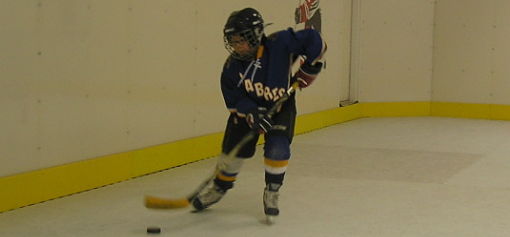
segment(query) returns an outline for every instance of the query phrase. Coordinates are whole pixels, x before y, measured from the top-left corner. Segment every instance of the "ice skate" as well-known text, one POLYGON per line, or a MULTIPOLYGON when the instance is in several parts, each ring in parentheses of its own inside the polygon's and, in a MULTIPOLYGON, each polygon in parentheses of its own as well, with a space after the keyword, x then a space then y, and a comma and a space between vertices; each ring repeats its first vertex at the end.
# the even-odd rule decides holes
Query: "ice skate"
POLYGON ((193 198, 192 204, 196 211, 201 211, 216 203, 221 200, 221 198, 225 195, 226 191, 220 188, 220 187, 213 183, 214 184, 210 187, 201 192, 194 200, 193 198))
POLYGON ((276 218, 279 214, 278 203, 279 193, 278 191, 281 185, 272 183, 266 186, 264 190, 263 200, 264 206, 264 210, 266 217, 267 224, 272 224, 274 223, 276 218))

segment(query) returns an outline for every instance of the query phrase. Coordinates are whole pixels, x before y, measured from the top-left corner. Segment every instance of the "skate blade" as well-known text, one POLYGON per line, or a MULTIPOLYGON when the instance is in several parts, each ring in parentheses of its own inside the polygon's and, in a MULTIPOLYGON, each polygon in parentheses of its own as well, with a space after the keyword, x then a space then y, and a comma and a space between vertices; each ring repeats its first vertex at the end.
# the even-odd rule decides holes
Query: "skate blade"
POLYGON ((146 196, 145 199, 145 207, 153 209, 170 209, 183 208, 189 206, 190 204, 189 200, 185 198, 179 199, 172 199, 160 198, 152 196, 146 196))

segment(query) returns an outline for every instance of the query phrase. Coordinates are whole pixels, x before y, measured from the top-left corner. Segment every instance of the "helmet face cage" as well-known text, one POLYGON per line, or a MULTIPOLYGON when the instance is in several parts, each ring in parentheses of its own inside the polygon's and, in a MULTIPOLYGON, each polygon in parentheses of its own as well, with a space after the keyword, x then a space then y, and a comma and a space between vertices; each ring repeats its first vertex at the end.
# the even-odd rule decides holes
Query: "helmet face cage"
POLYGON ((247 29, 239 32, 224 34, 224 43, 225 47, 230 54, 235 58, 241 60, 252 60, 255 58, 256 50, 260 45, 263 33, 262 27, 256 27, 252 29, 247 29), (232 37, 237 35, 244 39, 248 44, 252 50, 247 54, 240 54, 236 52, 233 46, 232 37))
POLYGON ((224 43, 225 47, 232 57, 238 59, 245 61, 253 60, 256 56, 256 52, 261 42, 263 35, 264 22, 259 12, 252 8, 246 8, 239 11, 234 11, 229 17, 225 25, 224 31, 224 43), (236 52, 234 47, 237 43, 241 43, 233 40, 233 36, 238 36, 247 42, 250 48, 249 52, 236 52))

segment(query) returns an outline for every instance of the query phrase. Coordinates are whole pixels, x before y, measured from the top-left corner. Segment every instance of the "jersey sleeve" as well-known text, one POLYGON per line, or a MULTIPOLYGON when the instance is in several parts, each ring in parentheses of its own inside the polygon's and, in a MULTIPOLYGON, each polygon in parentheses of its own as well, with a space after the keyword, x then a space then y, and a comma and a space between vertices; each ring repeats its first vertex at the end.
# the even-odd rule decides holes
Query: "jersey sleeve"
POLYGON ((238 84, 240 80, 240 75, 235 75, 236 70, 235 69, 236 65, 230 63, 228 59, 226 63, 225 63, 221 77, 221 89, 226 106, 228 110, 232 113, 236 113, 242 117, 251 111, 257 108, 257 104, 247 96, 245 91, 238 84))
POLYGON ((306 29, 294 32, 291 28, 283 32, 286 35, 285 40, 289 51, 294 54, 306 56, 306 63, 313 64, 318 61, 321 60, 325 52, 326 52, 327 46, 320 33, 313 29, 306 29))

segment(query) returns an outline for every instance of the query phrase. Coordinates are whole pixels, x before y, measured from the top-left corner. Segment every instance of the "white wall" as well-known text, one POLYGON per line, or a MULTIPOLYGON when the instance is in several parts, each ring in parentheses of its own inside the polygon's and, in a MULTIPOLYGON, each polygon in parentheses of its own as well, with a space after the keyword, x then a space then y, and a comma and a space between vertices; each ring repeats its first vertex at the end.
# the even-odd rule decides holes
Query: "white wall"
POLYGON ((353 34, 355 40, 353 44, 352 74, 357 86, 353 97, 361 102, 389 102, 412 101, 430 101, 432 72, 433 22, 434 16, 434 0, 354 0, 354 16, 355 26, 353 34))
MULTIPOLYGON (((268 33, 294 25, 293 16, 297 1, 263 1, 233 0, 212 2, 204 0, 177 1, 173 0, 116 0, 108 1, 86 0, 0 0, 0 94, 0 177, 27 171, 58 165, 222 131, 227 113, 224 107, 218 82, 222 65, 227 54, 223 47, 221 31, 229 12, 248 6, 259 8, 266 21, 275 23, 267 29, 268 33)), ((327 68, 312 87, 298 93, 299 113, 308 113, 336 107, 339 101, 347 99, 350 73, 354 82, 350 97, 363 102, 431 101, 473 103, 510 104, 510 66, 510 49, 507 42, 510 37, 510 2, 505 0, 354 0, 352 66, 350 61, 351 13, 351 0, 321 1, 323 16, 323 34, 328 43, 327 68)))
MULTIPOLYGON (((274 22, 268 33, 294 25, 294 12, 297 2, 288 0, 276 2, 272 0, 251 1, 243 0, 216 1, 198 0, 183 1, 171 0, 112 0, 108 1, 86 0, 6 0, 0 2, 0 84, 0 177, 27 171, 58 165, 222 131, 227 114, 219 87, 219 75, 227 53, 223 47, 222 28, 231 11, 251 6, 259 9, 267 22, 274 22)), ((323 13, 323 34, 329 45, 328 67, 314 85, 299 96, 300 113, 308 113, 336 107, 339 100, 345 97, 348 79, 350 24, 350 0, 320 2, 323 13)))
POLYGON ((510 66, 510 48, 508 42, 510 38, 510 0, 490 0, 486 1, 470 0, 354 0, 354 8, 353 49, 352 72, 357 99, 364 102, 429 101, 510 105, 510 66))
POLYGON ((436 25, 435 29, 434 74, 432 100, 442 102, 453 102, 491 104, 510 104, 510 69, 509 65, 510 59, 510 48, 509 44, 510 34, 510 1, 504 0, 489 0, 485 1, 471 0, 439 0, 437 3, 435 17, 436 25))

